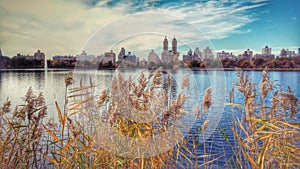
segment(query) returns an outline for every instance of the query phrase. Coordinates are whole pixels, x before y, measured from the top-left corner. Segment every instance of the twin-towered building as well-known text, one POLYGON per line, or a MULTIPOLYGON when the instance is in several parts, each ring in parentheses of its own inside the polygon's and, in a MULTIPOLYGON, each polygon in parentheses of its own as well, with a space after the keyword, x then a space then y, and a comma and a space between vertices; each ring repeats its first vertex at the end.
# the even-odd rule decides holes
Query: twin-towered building
POLYGON ((179 52, 177 52, 177 41, 175 37, 173 38, 172 43, 172 50, 169 50, 168 47, 168 40, 166 36, 165 37, 163 43, 163 50, 161 54, 161 59, 162 63, 166 64, 173 63, 177 60, 178 60, 179 54, 179 52))

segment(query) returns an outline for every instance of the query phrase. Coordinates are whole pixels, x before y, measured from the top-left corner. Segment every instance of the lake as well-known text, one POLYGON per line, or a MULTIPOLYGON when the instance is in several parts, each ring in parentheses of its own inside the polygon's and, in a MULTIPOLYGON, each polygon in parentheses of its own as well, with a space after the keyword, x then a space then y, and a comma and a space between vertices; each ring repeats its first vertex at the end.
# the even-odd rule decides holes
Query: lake
MULTIPOLYGON (((232 154, 230 146, 224 142, 224 137, 218 131, 224 129, 227 134, 230 141, 233 141, 233 137, 230 130, 230 126, 232 125, 232 115, 238 115, 238 112, 225 106, 224 103, 229 102, 229 92, 232 88, 232 84, 237 81, 237 76, 235 75, 236 71, 211 71, 189 70, 179 70, 176 72, 170 72, 172 75, 172 82, 175 87, 171 90, 175 94, 180 91, 180 82, 187 72, 190 74, 190 87, 187 91, 189 98, 189 103, 186 108, 191 110, 196 103, 201 104, 205 89, 210 86, 212 87, 213 105, 210 111, 205 116, 210 122, 205 138, 199 138, 206 141, 207 145, 212 153, 224 152, 224 156, 214 165, 223 165, 229 159, 232 154)), ((61 107, 63 104, 66 90, 64 80, 69 71, 67 70, 49 69, 51 70, 0 70, 0 101, 1 105, 8 98, 11 100, 13 107, 17 105, 23 104, 22 98, 31 86, 35 93, 43 92, 48 108, 48 117, 53 117, 57 119, 54 103, 55 98, 59 102, 61 107)), ((101 90, 111 85, 111 80, 118 71, 126 77, 132 76, 134 80, 137 79, 137 75, 140 71, 147 73, 149 70, 132 70, 103 70, 93 71, 75 70, 74 75, 75 81, 73 86, 78 86, 81 78, 83 79, 83 83, 90 83, 89 78, 93 79, 94 83, 100 85, 97 88, 96 93, 100 93, 101 90)), ((300 95, 300 88, 298 87, 300 83, 300 72, 284 71, 271 71, 268 73, 271 80, 276 80, 275 83, 281 86, 285 92, 289 85, 294 91, 295 94, 299 99, 300 95)), ((259 86, 261 75, 261 71, 248 71, 249 77, 259 86)), ((199 119, 191 126, 192 130, 187 132, 196 132, 196 128, 201 127, 203 120, 199 119)), ((243 104, 243 99, 241 94, 235 93, 235 103, 243 104)), ((265 101, 270 103, 270 93, 265 101)), ((202 151, 199 151, 199 155, 201 155, 202 151)))

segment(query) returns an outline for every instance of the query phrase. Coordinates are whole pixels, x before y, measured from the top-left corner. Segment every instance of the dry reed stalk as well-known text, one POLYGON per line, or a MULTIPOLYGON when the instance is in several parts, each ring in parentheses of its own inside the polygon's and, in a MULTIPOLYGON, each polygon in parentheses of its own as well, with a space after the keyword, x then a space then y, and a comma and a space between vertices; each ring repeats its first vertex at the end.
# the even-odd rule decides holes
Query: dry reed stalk
POLYGON ((212 100, 211 87, 208 87, 205 91, 204 96, 202 102, 202 106, 203 114, 209 109, 212 103, 212 100))
POLYGON ((232 85, 232 88, 230 92, 230 103, 234 103, 234 87, 232 85))
POLYGON ((197 103, 193 110, 194 115, 196 119, 199 117, 200 113, 200 111, 198 103, 197 103))

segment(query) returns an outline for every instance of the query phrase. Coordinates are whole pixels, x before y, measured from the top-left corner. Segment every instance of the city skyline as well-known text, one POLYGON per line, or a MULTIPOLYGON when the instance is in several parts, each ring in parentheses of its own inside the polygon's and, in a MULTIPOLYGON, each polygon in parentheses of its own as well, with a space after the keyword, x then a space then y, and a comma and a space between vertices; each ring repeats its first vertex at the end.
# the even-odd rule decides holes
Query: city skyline
MULTIPOLYGON (((139 60, 141 58, 142 61, 152 61, 157 62, 157 59, 164 63, 167 63, 176 59, 185 61, 200 60, 208 60, 229 58, 234 60, 243 58, 248 60, 261 58, 268 59, 274 59, 278 57, 293 57, 300 56, 300 48, 296 51, 291 50, 283 48, 279 54, 274 54, 271 47, 265 45, 261 50, 261 52, 255 53, 251 50, 249 48, 241 53, 236 53, 225 51, 214 51, 208 46, 202 50, 197 47, 194 50, 190 49, 185 55, 184 53, 180 54, 180 51, 177 50, 177 40, 175 36, 172 39, 170 49, 167 36, 165 36, 162 42, 161 50, 162 50, 160 59, 153 49, 149 52, 147 56, 136 56, 134 52, 128 50, 126 55, 126 47, 121 47, 118 57, 116 57, 116 53, 112 50, 104 52, 96 55, 85 52, 87 51, 82 51, 81 54, 76 54, 76 56, 68 55, 62 55, 58 54, 54 55, 51 59, 56 60, 64 59, 69 60, 75 60, 72 58, 77 58, 77 60, 83 60, 92 61, 101 60, 106 63, 111 60, 114 65, 117 59, 120 61, 124 60, 127 56, 130 61, 129 56, 135 58, 131 58, 132 62, 139 62, 135 60, 139 60)), ((19 58, 23 57, 30 60, 34 59, 41 60, 47 59, 44 53, 39 50, 37 50, 34 55, 17 53, 14 57, 19 58)), ((2 56, 2 51, 0 48, 0 56, 2 56)))
POLYGON ((232 53, 225 51, 214 53, 211 48, 207 47, 201 50, 197 46, 194 51, 190 49, 186 54, 180 55, 180 51, 178 49, 177 40, 175 36, 171 39, 171 46, 166 35, 163 40, 161 46, 163 50, 160 58, 153 49, 148 53, 148 57, 142 56, 137 56, 130 51, 126 51, 125 47, 122 47, 118 55, 111 50, 99 55, 90 54, 85 51, 75 56, 67 55, 69 56, 64 56, 56 55, 46 61, 45 55, 42 51, 38 50, 32 55, 24 55, 19 53, 11 59, 8 57, 2 56, 2 52, 0 49, 0 56, 1 60, 0 64, 0 68, 42 68, 40 67, 48 68, 48 64, 50 64, 50 68, 73 68, 77 66, 81 68, 84 67, 89 69, 93 68, 98 69, 114 68, 138 67, 143 68, 157 66, 163 66, 166 68, 170 68, 173 66, 178 67, 182 67, 186 66, 191 67, 205 68, 205 66, 211 67, 212 66, 219 66, 216 61, 218 58, 225 67, 226 68, 243 67, 254 68, 270 67, 272 68, 276 67, 287 68, 296 68, 299 63, 300 51, 300 47, 297 54, 296 51, 291 51, 287 49, 282 49, 279 55, 275 56, 272 52, 272 47, 266 46, 261 49, 261 53, 253 53, 253 51, 249 49, 246 50, 241 54, 236 55, 232 53))
MULTIPOLYGON (((291 50, 287 48, 280 48, 282 49, 278 53, 274 53, 272 47, 266 45, 266 46, 262 47, 260 51, 256 52, 250 48, 244 49, 243 51, 236 53, 231 51, 223 50, 214 50, 209 47, 211 46, 207 46, 204 48, 195 47, 194 49, 190 48, 189 49, 188 51, 183 52, 179 50, 178 49, 178 53, 177 50, 178 46, 176 44, 175 50, 176 50, 175 54, 174 52, 174 46, 172 43, 171 49, 169 48, 168 50, 168 41, 165 49, 165 43, 166 39, 166 35, 163 41, 162 40, 163 46, 161 46, 161 51, 160 49, 156 50, 151 49, 146 55, 138 55, 136 56, 140 58, 143 60, 147 60, 148 57, 150 53, 157 52, 157 53, 161 52, 161 57, 163 57, 165 51, 166 52, 171 52, 171 55, 174 54, 178 55, 179 59, 182 58, 185 56, 190 55, 190 52, 194 53, 195 52, 203 52, 205 53, 206 50, 209 50, 212 56, 210 56, 214 59, 218 58, 218 55, 227 55, 231 57, 234 57, 241 58, 241 56, 245 54, 250 56, 250 58, 255 58, 256 55, 260 56, 258 57, 268 56, 272 55, 273 58, 278 57, 282 57, 284 54, 284 57, 289 57, 300 56, 300 47, 295 50, 291 50)), ((57 54, 51 56, 47 56, 44 52, 37 48, 34 52, 30 53, 23 53, 19 52, 14 55, 6 57, 34 57, 37 53, 42 52, 44 58, 49 59, 51 59, 57 57, 79 57, 83 55, 97 57, 104 56, 109 53, 119 54, 117 53, 120 52, 125 52, 126 47, 121 47, 120 50, 112 50, 108 51, 98 52, 98 54, 88 53, 84 50, 79 53, 72 55, 74 54, 61 54, 57 53, 57 54), (34 55, 31 54, 34 53, 34 55)), ((129 50, 127 53, 131 54, 136 55, 136 54, 135 51, 129 50)), ((3 52, 1 48, 0 50, 1 56, 6 56, 3 52)), ((174 36, 173 41, 174 42, 175 37, 174 36)), ((205 55, 206 54, 201 54, 201 55, 205 55)), ((125 55, 126 53, 122 54, 125 55)))
MULTIPOLYGON (((200 46, 202 38, 205 37, 207 42, 204 46, 211 46, 216 52, 222 50, 239 54, 249 48, 256 53, 260 53, 262 47, 267 46, 272 47, 272 53, 278 55, 283 48, 296 51, 300 45, 300 36, 298 30, 300 30, 299 11, 296 7, 300 5, 300 2, 290 0, 286 1, 273 0, 275 1, 261 0, 239 1, 237 2, 228 0, 216 1, 192 1, 188 2, 180 1, 142 1, 127 2, 114 0, 104 1, 91 0, 83 1, 78 0, 72 1, 47 1, 43 2, 32 0, 32 3, 15 0, 2 0, 0 3, 1 12, 0 31, 0 46, 4 55, 13 56, 19 53, 31 53, 39 49, 45 52, 48 59, 56 54, 67 55, 75 55, 81 52, 90 37, 102 27, 113 22, 118 22, 121 17, 138 15, 134 17, 126 19, 126 24, 136 26, 138 21, 141 30, 145 29, 145 31, 160 34, 155 38, 134 37, 127 41, 118 43, 114 47, 119 50, 121 45, 125 45, 132 50, 145 50, 147 54, 152 48, 156 51, 162 47, 158 42, 163 34, 167 34, 170 39, 175 34, 179 41, 178 50, 185 54, 188 50, 194 46, 200 46), (140 14, 154 12, 157 15, 145 16, 139 18, 140 14), (187 28, 191 25, 199 31, 190 33, 187 28), (181 45, 188 43, 188 47, 185 48, 181 45), (159 17, 162 15, 170 15, 170 17, 159 17), (158 24, 161 28, 156 28, 158 24), (177 36, 178 32, 182 33, 177 36)), ((120 29, 118 24, 109 26, 110 31, 115 32, 117 38, 122 37, 117 35, 120 29)), ((111 46, 104 46, 110 43, 100 44, 110 52, 111 46)), ((109 34, 104 32, 107 39, 109 34)))

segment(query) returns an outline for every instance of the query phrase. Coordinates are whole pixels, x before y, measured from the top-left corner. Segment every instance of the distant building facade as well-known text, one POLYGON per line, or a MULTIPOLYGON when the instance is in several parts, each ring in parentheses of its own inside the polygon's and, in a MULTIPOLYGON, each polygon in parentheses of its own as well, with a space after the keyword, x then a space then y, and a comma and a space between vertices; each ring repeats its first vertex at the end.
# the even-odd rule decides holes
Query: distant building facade
POLYGON ((39 50, 36 50, 38 51, 34 53, 34 59, 39 60, 45 60, 45 54, 39 50))
POLYGON ((271 48, 267 47, 269 46, 264 46, 266 47, 262 48, 262 55, 271 55, 271 48))
POLYGON ((253 57, 253 51, 250 50, 250 49, 247 49, 247 50, 243 52, 245 53, 238 55, 239 60, 240 59, 244 59, 251 60, 253 57))
POLYGON ((221 60, 227 59, 227 58, 231 60, 236 60, 237 59, 235 55, 233 55, 232 51, 231 53, 223 51, 222 52, 218 52, 217 54, 217 58, 219 58, 221 60))
POLYGON ((118 57, 118 61, 122 61, 124 59, 125 53, 126 55, 125 49, 126 48, 122 47, 119 53, 118 57))
POLYGON ((57 56, 53 56, 53 60, 62 61, 76 61, 76 57, 70 55, 68 56, 63 56, 55 55, 57 56))
POLYGON ((148 63, 151 63, 152 62, 156 64, 161 62, 159 57, 158 56, 154 51, 155 50, 151 50, 151 51, 148 56, 148 63))
POLYGON ((178 59, 179 53, 177 51, 177 41, 175 37, 173 38, 172 43, 172 50, 168 50, 168 40, 166 36, 165 37, 165 38, 163 42, 163 50, 161 54, 161 59, 162 63, 167 64, 172 63, 176 60, 178 59))
POLYGON ((104 64, 108 64, 110 61, 114 66, 116 63, 116 55, 112 50, 109 52, 105 52, 102 59, 103 59, 102 62, 104 64))
POLYGON ((201 60, 200 57, 201 57, 201 53, 198 47, 194 50, 194 52, 190 49, 185 56, 184 54, 183 57, 183 61, 186 62, 190 62, 196 60, 201 60))
POLYGON ((287 51, 284 49, 283 48, 280 52, 279 57, 283 58, 281 57, 287 57, 287 51))
POLYGON ((124 61, 126 61, 128 63, 136 64, 138 61, 138 59, 136 55, 130 52, 128 52, 124 57, 124 61))
POLYGON ((214 59, 214 55, 212 51, 213 50, 208 47, 204 48, 206 49, 203 49, 201 56, 201 60, 210 60, 214 59))
POLYGON ((262 53, 260 54, 256 54, 254 55, 254 59, 260 59, 258 58, 269 59, 273 59, 276 57, 274 56, 276 55, 272 54, 271 50, 272 51, 270 47, 266 46, 263 48, 262 49, 262 53))
POLYGON ((288 49, 287 53, 288 57, 291 57, 296 56, 296 52, 294 51, 289 51, 288 49))
POLYGON ((96 57, 93 55, 88 55, 84 50, 81 54, 76 56, 76 60, 79 61, 87 61, 92 62, 96 61, 96 57))
POLYGON ((289 51, 289 49, 282 49, 279 56, 280 58, 289 57, 296 56, 296 52, 294 51, 289 51))
POLYGON ((196 59, 200 60, 201 58, 201 53, 198 47, 196 47, 194 51, 194 56, 195 54, 196 59))
POLYGON ((185 56, 184 54, 183 57, 183 61, 186 62, 190 62, 194 60, 195 60, 193 53, 194 52, 190 49, 185 56))
POLYGON ((24 55, 19 53, 14 57, 19 58, 25 58, 27 60, 45 60, 45 54, 39 50, 38 51, 33 54, 35 55, 28 55, 30 54, 24 55))

